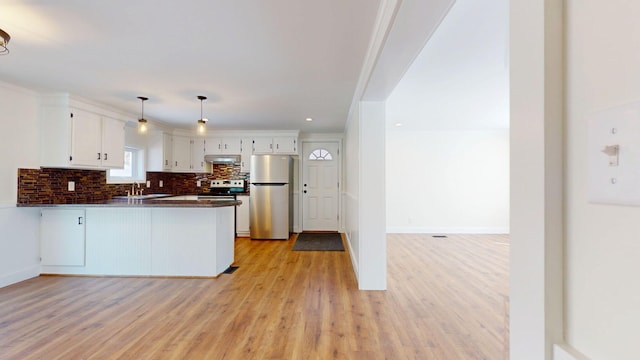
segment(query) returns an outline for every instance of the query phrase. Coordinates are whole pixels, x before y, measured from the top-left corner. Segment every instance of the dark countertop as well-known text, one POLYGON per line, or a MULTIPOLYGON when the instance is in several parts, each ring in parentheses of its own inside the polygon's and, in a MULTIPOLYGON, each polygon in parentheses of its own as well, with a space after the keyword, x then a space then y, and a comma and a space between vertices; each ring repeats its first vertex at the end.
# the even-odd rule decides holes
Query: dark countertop
POLYGON ((121 198, 123 199, 115 199, 100 201, 89 203, 65 204, 17 204, 16 207, 47 207, 45 208, 57 207, 136 207, 191 208, 207 208, 233 206, 241 205, 243 201, 237 200, 230 201, 226 200, 205 199, 195 200, 161 200, 157 198, 145 199, 121 198))

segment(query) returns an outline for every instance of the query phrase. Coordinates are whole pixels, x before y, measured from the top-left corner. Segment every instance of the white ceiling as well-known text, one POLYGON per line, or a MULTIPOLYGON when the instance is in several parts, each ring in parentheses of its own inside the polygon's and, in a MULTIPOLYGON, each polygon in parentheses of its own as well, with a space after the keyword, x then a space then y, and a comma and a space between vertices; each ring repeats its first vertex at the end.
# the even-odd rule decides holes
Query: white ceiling
POLYGON ((181 0, 111 0, 107 1, 67 0, 1 0, 0 5, 0 28, 11 34, 10 55, 0 57, 0 80, 21 85, 41 91, 68 92, 137 115, 141 112, 137 95, 151 98, 145 104, 145 118, 178 127, 192 128, 200 117, 200 104, 196 96, 205 94, 204 116, 210 120, 209 127, 220 129, 298 129, 309 132, 342 132, 371 36, 380 0, 181 0), (305 122, 306 117, 312 117, 314 122, 305 122))
POLYGON ((457 0, 421 52, 397 85, 387 100, 387 130, 392 131, 412 131, 501 129, 509 127, 508 12, 508 0, 457 0), (395 123, 402 123, 403 127, 395 127, 395 123))

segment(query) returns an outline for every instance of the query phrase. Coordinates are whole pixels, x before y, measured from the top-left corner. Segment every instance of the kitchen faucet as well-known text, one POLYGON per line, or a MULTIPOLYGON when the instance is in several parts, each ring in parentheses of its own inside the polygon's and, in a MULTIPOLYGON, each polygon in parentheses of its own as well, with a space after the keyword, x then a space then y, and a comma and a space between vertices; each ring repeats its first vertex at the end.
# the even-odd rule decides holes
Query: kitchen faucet
POLYGON ((136 181, 137 182, 132 183, 130 191, 127 191, 127 196, 135 196, 142 195, 143 190, 145 190, 140 187, 140 183, 136 181), (137 185, 138 189, 136 190, 135 186, 136 187, 137 185))

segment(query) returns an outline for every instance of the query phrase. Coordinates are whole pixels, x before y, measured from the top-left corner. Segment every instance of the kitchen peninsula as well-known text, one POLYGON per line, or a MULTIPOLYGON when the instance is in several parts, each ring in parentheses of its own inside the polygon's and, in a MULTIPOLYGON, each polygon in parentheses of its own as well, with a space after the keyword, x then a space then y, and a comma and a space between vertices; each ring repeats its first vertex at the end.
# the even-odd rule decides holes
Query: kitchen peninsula
POLYGON ((40 232, 41 242, 41 274, 136 276, 162 276, 215 277, 225 270, 234 262, 234 208, 240 201, 160 199, 151 197, 142 199, 130 198, 106 200, 80 204, 18 204, 19 207, 37 207, 42 209, 40 232))

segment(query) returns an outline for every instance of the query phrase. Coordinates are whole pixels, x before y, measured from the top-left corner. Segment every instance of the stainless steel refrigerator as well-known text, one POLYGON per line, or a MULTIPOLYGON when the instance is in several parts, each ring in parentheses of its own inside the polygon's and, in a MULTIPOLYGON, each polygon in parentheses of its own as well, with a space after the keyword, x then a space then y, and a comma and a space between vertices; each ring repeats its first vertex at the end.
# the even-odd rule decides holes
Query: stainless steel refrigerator
POLYGON ((289 205, 291 169, 291 157, 282 155, 253 155, 251 159, 250 176, 250 238, 255 239, 289 239, 289 205))

